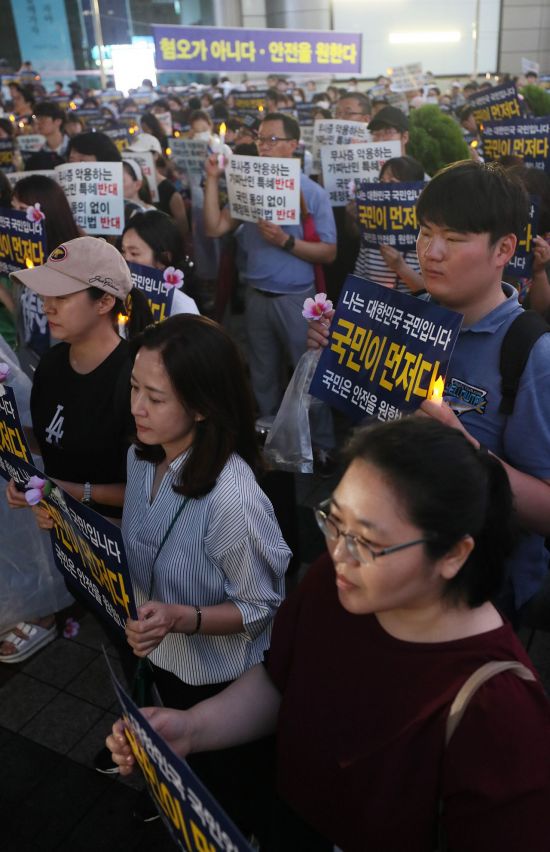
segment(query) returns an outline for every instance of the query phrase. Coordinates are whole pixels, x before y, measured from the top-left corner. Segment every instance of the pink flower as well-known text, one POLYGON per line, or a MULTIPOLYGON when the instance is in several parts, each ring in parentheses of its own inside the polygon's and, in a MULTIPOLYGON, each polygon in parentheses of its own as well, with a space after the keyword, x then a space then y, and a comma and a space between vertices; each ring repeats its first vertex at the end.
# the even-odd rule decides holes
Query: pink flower
POLYGON ((32 206, 27 207, 26 214, 26 219, 31 222, 39 222, 45 219, 45 214, 41 210, 41 206, 39 202, 37 202, 32 206))
POLYGON ((4 362, 0 362, 0 383, 2 383, 6 381, 10 372, 10 368, 8 364, 4 362))
POLYGON ((183 285, 184 275, 182 271, 171 266, 166 268, 163 274, 164 282, 167 287, 172 287, 179 288, 183 285))
POLYGON ((48 496, 52 489, 51 483, 47 480, 37 476, 32 476, 25 486, 25 500, 29 506, 33 506, 38 505, 45 496, 48 496))
POLYGON ((75 638, 78 634, 80 627, 79 622, 74 619, 70 617, 66 620, 63 632, 63 637, 67 639, 75 638))
POLYGON ((317 320, 324 316, 333 309, 333 304, 327 297, 325 293, 317 293, 314 298, 307 298, 304 302, 302 313, 303 317, 309 320, 317 320))

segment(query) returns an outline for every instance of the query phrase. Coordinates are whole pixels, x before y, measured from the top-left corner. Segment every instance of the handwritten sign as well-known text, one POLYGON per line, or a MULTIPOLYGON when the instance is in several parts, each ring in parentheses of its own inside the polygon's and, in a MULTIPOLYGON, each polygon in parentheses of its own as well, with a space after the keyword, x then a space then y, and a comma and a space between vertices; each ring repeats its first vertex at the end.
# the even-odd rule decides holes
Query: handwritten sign
POLYGON ((365 181, 356 181, 356 189, 357 219, 361 234, 361 242, 364 247, 388 244, 401 251, 408 251, 414 249, 419 228, 416 213, 416 203, 424 186, 424 182, 394 183, 369 183, 365 181))
POLYGON ((233 218, 245 221, 255 222, 260 218, 280 225, 299 224, 300 220, 300 161, 290 158, 250 157, 232 155, 226 168, 226 175, 230 213, 233 218))
POLYGON ((413 411, 430 395, 437 378, 444 377, 462 322, 462 315, 355 276, 347 276, 332 324, 329 344, 322 354, 310 387, 310 393, 344 412, 355 421, 371 416, 383 421, 401 418, 404 413, 413 411))
POLYGON ((105 654, 114 689, 121 707, 126 729, 126 735, 137 764, 141 770, 151 796, 165 825, 177 847, 184 852, 252 852, 248 843, 185 761, 176 755, 167 744, 155 731, 119 683, 105 654))
POLYGON ((350 199, 350 180, 359 179, 373 182, 378 178, 380 170, 386 161, 401 154, 401 143, 397 141, 383 141, 346 145, 322 146, 321 151, 321 157, 323 180, 324 186, 329 195, 331 206, 336 207, 346 205, 350 199))
POLYGON ((484 89, 469 96, 466 103, 474 108, 474 117, 479 126, 489 122, 501 122, 521 116, 521 108, 516 87, 514 83, 507 83, 488 89, 484 89))
POLYGON ((123 159, 132 159, 136 161, 140 167, 144 176, 147 180, 153 202, 158 202, 159 200, 157 175, 154 157, 153 153, 149 151, 145 152, 137 152, 128 150, 124 150, 121 155, 123 159))
POLYGON ((122 162, 94 162, 92 163, 67 163, 56 167, 59 182, 67 197, 76 223, 89 235, 114 235, 121 234, 124 226, 124 211, 122 162))
POLYGON ((129 267, 135 287, 143 292, 147 299, 152 312, 154 321, 162 321, 171 314, 174 291, 174 287, 167 287, 164 281, 163 275, 163 271, 147 266, 132 263, 128 263, 129 267))
POLYGON ((231 72, 254 71, 272 73, 283 71, 333 73, 358 73, 361 66, 361 36, 356 33, 315 32, 284 29, 249 29, 245 28, 231 29, 224 28, 152 25, 155 42, 155 61, 157 69, 166 71, 181 70, 231 72))
POLYGON ((549 147, 550 127, 550 117, 536 117, 534 118, 518 118, 496 123, 490 122, 483 125, 483 150, 485 159, 494 161, 505 155, 512 155, 522 157, 526 165, 550 171, 550 151, 549 147))
POLYGON ((0 272, 7 273, 43 264, 47 251, 47 241, 43 222, 28 221, 26 213, 7 208, 0 208, 0 272))

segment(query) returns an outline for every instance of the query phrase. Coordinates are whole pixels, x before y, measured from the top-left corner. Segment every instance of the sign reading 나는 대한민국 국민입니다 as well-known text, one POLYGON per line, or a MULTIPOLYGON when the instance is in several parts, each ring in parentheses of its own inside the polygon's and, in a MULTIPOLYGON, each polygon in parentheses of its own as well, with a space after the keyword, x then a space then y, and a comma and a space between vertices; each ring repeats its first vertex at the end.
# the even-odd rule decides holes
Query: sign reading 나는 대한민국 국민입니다
POLYGON ((110 672, 114 690, 120 703, 128 741, 137 764, 142 772, 150 794, 173 841, 182 852, 252 852, 252 848, 189 766, 186 761, 176 755, 161 736, 157 733, 124 690, 114 674, 110 661, 104 652, 105 660, 110 672))
POLYGON ((324 186, 329 196, 331 207, 345 206, 352 197, 355 189, 350 183, 362 179, 369 181, 376 180, 382 167, 387 160, 400 155, 401 151, 401 143, 395 140, 344 145, 322 146, 321 151, 322 172, 324 186))
POLYGON ((8 208, 0 208, 0 273, 8 273, 27 268, 42 265, 45 259, 47 251, 47 246, 44 220, 37 211, 34 215, 8 208))
POLYGON ((345 281, 335 315, 331 323, 329 345, 323 350, 310 387, 310 394, 345 412, 354 422, 369 416, 384 420, 399 419, 404 413, 414 411, 426 399, 432 397, 434 387, 439 382, 440 390, 463 318, 461 314, 351 275, 345 281))
POLYGON ((135 287, 143 292, 147 299, 155 322, 161 321, 170 316, 174 294, 174 287, 166 285, 164 278, 164 271, 151 267, 132 263, 128 263, 133 281, 135 287))
POLYGON ((127 618, 137 618, 136 609, 120 529, 58 487, 32 464, 32 458, 21 424, 13 391, 9 386, 0 385, 3 393, 0 397, 0 475, 8 481, 13 480, 20 491, 37 491, 35 503, 45 506, 53 519, 54 526, 50 533, 55 564, 69 583, 79 588, 93 609, 112 626, 123 632, 127 618))
POLYGON ((341 33, 330 31, 306 31, 266 28, 262 29, 199 27, 186 27, 170 25, 152 25, 155 42, 155 61, 157 69, 168 71, 172 70, 238 72, 257 71, 277 74, 281 71, 299 73, 359 73, 361 66, 361 35, 357 33, 341 33))
POLYGON ((416 215, 416 203, 425 184, 421 182, 395 183, 369 183, 365 181, 357 181, 355 195, 357 211, 357 219, 361 234, 361 243, 363 247, 389 245, 401 251, 414 251, 419 228, 416 215))
POLYGON ((289 158, 251 157, 231 155, 226 166, 226 175, 230 213, 232 218, 245 221, 256 222, 261 219, 281 225, 300 224, 300 163, 297 159, 289 158))
POLYGON ((544 117, 517 118, 496 123, 492 122, 484 123, 482 132, 483 142, 483 153, 486 160, 496 161, 503 156, 518 156, 522 158, 525 164, 542 170, 550 171, 550 116, 544 117))

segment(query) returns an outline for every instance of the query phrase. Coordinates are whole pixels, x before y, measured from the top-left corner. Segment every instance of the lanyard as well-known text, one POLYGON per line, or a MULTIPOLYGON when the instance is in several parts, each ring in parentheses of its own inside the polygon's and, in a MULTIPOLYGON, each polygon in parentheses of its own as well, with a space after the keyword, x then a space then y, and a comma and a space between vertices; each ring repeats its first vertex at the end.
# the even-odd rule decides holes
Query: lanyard
POLYGON ((151 601, 154 584, 154 572, 155 566, 161 551, 176 522, 186 505, 188 501, 186 497, 184 497, 182 502, 178 509, 165 533, 159 546, 152 565, 149 592, 147 599, 151 601))

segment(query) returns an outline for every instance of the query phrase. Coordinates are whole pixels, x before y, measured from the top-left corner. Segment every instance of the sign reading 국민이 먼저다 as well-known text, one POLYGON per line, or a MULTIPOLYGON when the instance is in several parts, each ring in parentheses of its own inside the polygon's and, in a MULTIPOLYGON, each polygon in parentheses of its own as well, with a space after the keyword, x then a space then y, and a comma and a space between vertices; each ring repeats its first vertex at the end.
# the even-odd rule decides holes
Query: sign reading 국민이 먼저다
POLYGON ((76 223, 89 235, 121 235, 124 225, 124 210, 122 162, 87 162, 85 163, 67 163, 56 167, 58 180, 66 195, 76 223))
POLYGON ((442 386, 448 365, 463 319, 462 315, 364 279, 351 275, 345 281, 335 315, 331 322, 329 343, 322 353, 309 390, 312 395, 341 410, 355 422, 370 416, 385 421, 399 418, 404 414, 416 410, 425 399, 432 398, 435 386, 442 393, 442 386))
POLYGON ((355 195, 357 211, 357 218, 361 235, 361 243, 363 247, 371 247, 386 244, 404 252, 414 250, 419 229, 416 213, 416 203, 421 192, 425 185, 424 182, 392 183, 357 181, 355 195))
POLYGON ((521 106, 518 95, 517 89, 514 83, 506 83, 490 88, 483 89, 469 96, 466 103, 474 108, 474 117, 480 128, 488 122, 501 122, 521 116, 521 106))
POLYGON ((176 755, 160 735, 156 732, 136 705, 124 690, 114 674, 108 656, 104 653, 114 690, 121 707, 127 738, 137 764, 141 770, 149 792, 172 839, 182 852, 252 852, 252 848, 192 770, 186 761, 176 755))
POLYGON ((330 31, 307 31, 265 28, 261 29, 236 28, 194 27, 167 25, 153 25, 153 34, 155 41, 155 63, 158 70, 241 72, 255 71, 276 74, 281 72, 308 73, 359 73, 361 66, 361 35, 357 33, 341 33, 330 31))
POLYGON ((32 457, 21 424, 13 391, 9 386, 0 383, 0 475, 7 481, 13 479, 20 491, 27 491, 31 486, 38 491, 36 502, 46 507, 55 522, 50 534, 55 564, 68 582, 83 593, 91 606, 110 625, 123 632, 127 618, 137 618, 136 609, 120 529, 49 481, 32 463, 32 457))
POLYGON ((374 181, 378 178, 380 170, 386 161, 401 154, 401 142, 395 141, 389 141, 371 142, 347 145, 322 146, 321 151, 322 172, 324 186, 329 196, 330 202, 332 207, 345 206, 353 196, 355 187, 349 183, 356 180, 374 181))
POLYGON ((170 316, 174 294, 174 287, 167 286, 163 277, 164 271, 138 264, 128 263, 129 267, 135 287, 143 292, 147 299, 155 322, 161 321, 170 316))
POLYGON ((243 221, 256 222, 261 219, 281 225, 300 225, 300 161, 294 158, 249 157, 233 155, 228 158, 225 172, 227 184, 229 206, 231 217, 243 221))
POLYGON ((504 156, 518 156, 522 158, 525 165, 550 172, 550 116, 540 117, 517 118, 499 122, 490 122, 484 123, 482 132, 483 142, 483 153, 485 160, 495 161, 504 156))
POLYGON ((47 251, 47 245, 44 220, 39 218, 35 219, 26 213, 9 208, 0 208, 0 273, 6 274, 22 269, 42 265, 45 259, 47 251))

